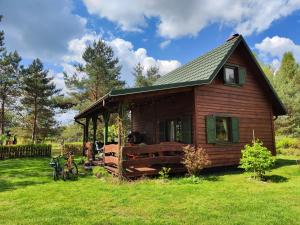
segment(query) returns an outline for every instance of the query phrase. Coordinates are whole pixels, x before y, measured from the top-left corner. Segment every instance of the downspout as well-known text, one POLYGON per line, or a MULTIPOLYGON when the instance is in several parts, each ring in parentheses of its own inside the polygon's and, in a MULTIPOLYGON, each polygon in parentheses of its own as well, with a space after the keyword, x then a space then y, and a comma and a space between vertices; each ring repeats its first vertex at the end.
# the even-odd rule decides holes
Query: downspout
POLYGON ((277 114, 274 119, 273 117, 273 121, 276 121, 278 117, 277 114))

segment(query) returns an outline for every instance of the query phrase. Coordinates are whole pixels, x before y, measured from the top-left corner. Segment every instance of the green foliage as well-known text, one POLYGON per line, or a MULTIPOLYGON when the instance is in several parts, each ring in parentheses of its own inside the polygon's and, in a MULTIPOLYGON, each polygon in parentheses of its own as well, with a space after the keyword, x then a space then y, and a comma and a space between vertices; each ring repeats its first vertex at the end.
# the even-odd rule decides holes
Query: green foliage
POLYGON ((138 63, 135 67, 133 73, 133 74, 135 78, 135 87, 145 87, 152 86, 154 83, 160 76, 158 67, 152 66, 145 72, 144 71, 144 67, 140 64, 142 63, 138 63))
MULTIPOLYGON (((15 106, 16 98, 19 94, 19 65, 21 58, 16 51, 12 52, 7 52, 4 45, 4 31, 0 31, 0 106, 1 104, 0 111, 0 134, 3 134, 5 130, 7 120, 6 116, 8 106, 12 111, 13 106, 15 106)), ((0 16, 0 21, 1 23, 2 16, 0 16)))
POLYGON ((252 145, 246 145, 244 149, 242 151, 242 157, 240 161, 240 168, 242 168, 246 170, 254 173, 254 178, 259 177, 257 178, 261 179, 267 170, 268 172, 274 164, 275 160, 271 153, 267 148, 263 146, 263 143, 258 140, 257 141, 253 141, 252 145))
POLYGON ((52 98, 60 92, 60 90, 58 90, 53 82, 53 78, 48 76, 48 71, 44 70, 42 62, 38 59, 35 59, 28 67, 23 69, 22 72, 23 77, 22 82, 22 94, 21 101, 25 115, 24 126, 29 128, 31 131, 32 142, 36 144, 37 138, 44 139, 49 135, 54 128, 56 122, 54 118, 55 114, 54 110, 55 108, 52 98))
POLYGON ((96 166, 94 166, 92 171, 94 175, 98 178, 104 178, 110 176, 110 175, 104 167, 96 166))
POLYGON ((160 179, 161 179, 165 180, 169 178, 169 174, 171 170, 171 168, 164 167, 163 166, 159 172, 160 179))
POLYGON ((73 142, 75 143, 65 143, 64 146, 64 153, 66 153, 70 151, 73 151, 74 155, 78 155, 78 156, 82 155, 82 153, 83 143, 77 142, 73 142))
POLYGON ((193 175, 191 176, 190 176, 180 179, 180 182, 178 183, 187 184, 198 184, 202 182, 203 180, 204 179, 198 176, 193 175))
POLYGON ((122 88, 126 82, 120 80, 120 74, 121 66, 119 65, 119 61, 117 57, 114 57, 114 53, 111 47, 104 41, 100 39, 100 40, 94 42, 92 45, 87 47, 84 52, 82 57, 84 61, 84 65, 75 65, 77 70, 75 74, 70 75, 65 73, 65 82, 67 86, 71 91, 70 94, 73 100, 72 104, 76 105, 75 109, 82 109, 92 102, 94 102, 107 93, 113 88, 122 88), (80 78, 78 74, 82 73, 84 72, 87 76, 80 78))
POLYGON ((291 155, 300 156, 300 142, 298 138, 286 137, 277 137, 276 140, 276 147, 277 153, 285 155, 291 155))
POLYGON ((277 133, 283 135, 287 135, 300 136, 300 91, 299 93, 300 85, 300 73, 299 66, 296 61, 292 53, 287 51, 283 56, 280 68, 279 69, 276 74, 273 78, 273 84, 280 98, 283 102, 289 113, 285 116, 279 117, 276 121, 275 126, 277 133))
MULTIPOLYGON (((112 126, 108 126, 108 141, 117 141, 118 133, 118 126, 114 124, 110 125, 112 126)), ((103 129, 104 131, 104 128, 103 129)))

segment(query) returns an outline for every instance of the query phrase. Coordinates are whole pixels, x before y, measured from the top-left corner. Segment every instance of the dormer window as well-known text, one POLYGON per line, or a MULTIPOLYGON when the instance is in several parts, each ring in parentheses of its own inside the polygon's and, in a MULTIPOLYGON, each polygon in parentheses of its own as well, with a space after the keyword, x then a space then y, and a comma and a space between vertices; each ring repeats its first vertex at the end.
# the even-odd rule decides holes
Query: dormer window
POLYGON ((242 86, 244 83, 245 85, 246 72, 245 68, 241 67, 233 66, 225 66, 224 69, 224 74, 223 78, 224 80, 224 84, 231 85, 235 85, 242 86))

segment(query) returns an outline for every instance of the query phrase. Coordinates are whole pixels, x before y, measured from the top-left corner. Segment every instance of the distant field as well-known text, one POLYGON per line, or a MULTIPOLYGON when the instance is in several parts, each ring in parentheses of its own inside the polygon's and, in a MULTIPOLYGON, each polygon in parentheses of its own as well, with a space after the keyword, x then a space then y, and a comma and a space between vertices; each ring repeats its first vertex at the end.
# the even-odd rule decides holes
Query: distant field
POLYGON ((269 182, 261 182, 248 179, 249 175, 243 173, 239 170, 228 170, 224 172, 216 172, 205 175, 203 180, 197 184, 188 183, 185 178, 174 178, 165 183, 158 179, 152 179, 120 183, 110 176, 105 179, 98 179, 91 175, 81 175, 78 181, 62 181, 54 182, 51 178, 51 169, 48 165, 50 159, 21 159, 0 161, 0 224, 86 224, 219 224, 300 224, 300 168, 296 164, 295 157, 288 157, 278 156, 276 167, 269 175, 269 182))

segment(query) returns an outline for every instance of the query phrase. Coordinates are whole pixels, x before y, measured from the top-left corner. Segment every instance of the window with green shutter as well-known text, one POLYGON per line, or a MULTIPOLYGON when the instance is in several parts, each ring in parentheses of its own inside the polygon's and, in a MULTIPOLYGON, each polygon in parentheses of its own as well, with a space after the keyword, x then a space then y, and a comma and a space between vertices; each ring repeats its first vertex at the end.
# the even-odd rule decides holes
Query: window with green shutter
POLYGON ((226 116, 209 115, 207 116, 206 117, 206 127, 207 143, 211 144, 222 143, 238 143, 239 141, 239 120, 238 118, 226 116))
POLYGON ((237 86, 241 86, 245 84, 246 80, 246 69, 243 67, 236 66, 232 65, 225 65, 224 68, 223 73, 224 73, 223 77, 224 81, 224 84, 228 85, 237 86))

